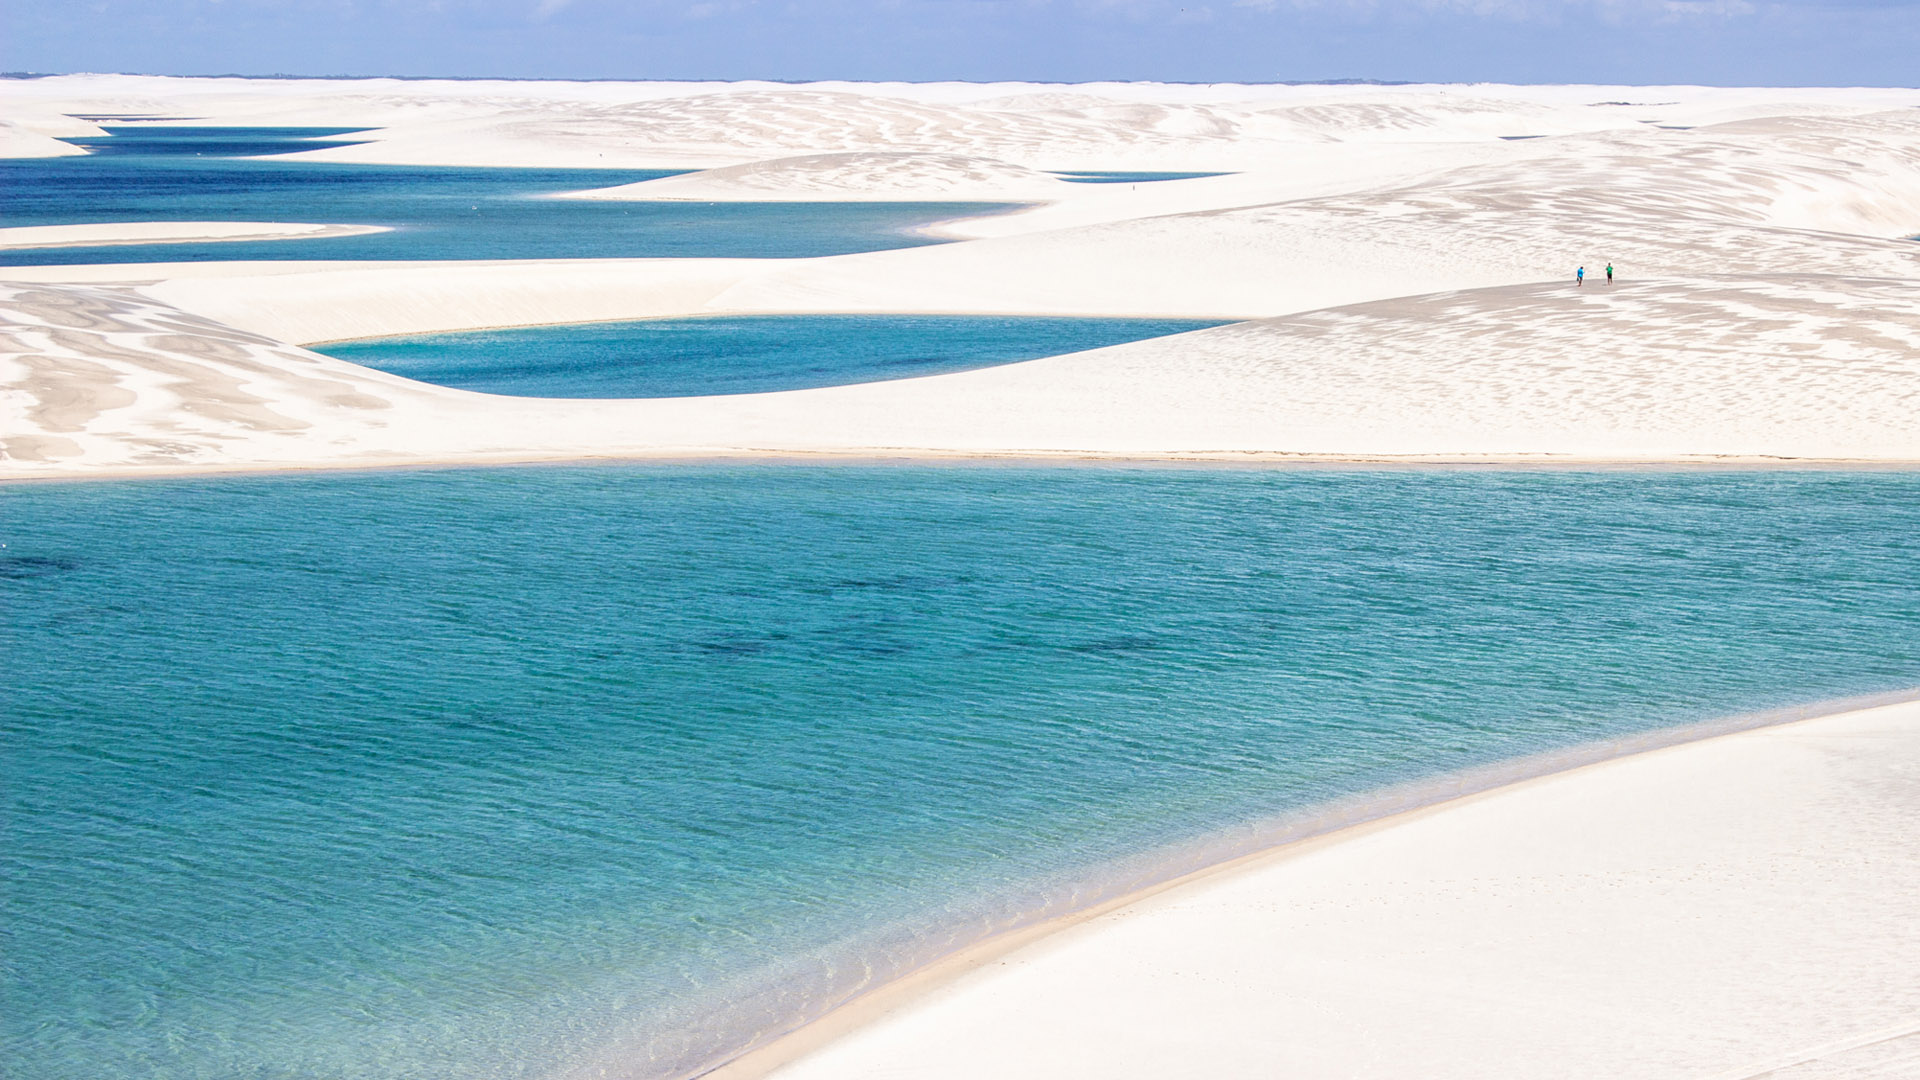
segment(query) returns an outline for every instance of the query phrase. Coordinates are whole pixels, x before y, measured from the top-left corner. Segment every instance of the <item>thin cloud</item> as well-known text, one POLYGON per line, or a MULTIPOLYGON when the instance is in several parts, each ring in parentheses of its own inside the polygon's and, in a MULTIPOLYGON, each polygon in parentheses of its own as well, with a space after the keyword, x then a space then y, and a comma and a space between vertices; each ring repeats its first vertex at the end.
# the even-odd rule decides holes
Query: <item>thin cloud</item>
POLYGON ((1548 20, 1589 12, 1610 23, 1659 22, 1698 19, 1724 19, 1751 15, 1759 9, 1749 0, 1234 0, 1234 7, 1263 13, 1282 10, 1317 11, 1342 11, 1366 17, 1411 12, 1427 14, 1450 14, 1524 21, 1548 20))

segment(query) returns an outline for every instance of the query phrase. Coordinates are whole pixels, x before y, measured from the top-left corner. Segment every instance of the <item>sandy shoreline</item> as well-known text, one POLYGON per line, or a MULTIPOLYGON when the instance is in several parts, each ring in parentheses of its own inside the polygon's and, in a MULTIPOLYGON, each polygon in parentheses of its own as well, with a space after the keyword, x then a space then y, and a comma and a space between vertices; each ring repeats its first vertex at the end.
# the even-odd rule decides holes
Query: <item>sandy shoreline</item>
MULTIPOLYGON (((1675 754, 1690 755, 1723 775, 1727 768, 1713 758, 1739 752, 1757 737, 1828 733, 1846 738, 1863 726, 1905 730, 1905 741, 1887 747, 1903 770, 1920 766, 1920 689, 1723 718, 1511 761, 1343 801, 1264 827, 1269 841, 1241 851, 1084 909, 995 935, 846 1001, 822 1017, 702 1075, 718 1080, 911 1075, 1086 1076, 1166 1075, 1163 1067, 1128 1068, 1129 1048, 1100 1047, 1064 1031, 1049 1036, 1047 1026, 1068 1014, 1095 1015, 1114 1005, 1111 985, 1087 978, 1088 957, 1111 957, 1130 948, 1123 938, 1145 909, 1169 910, 1236 888, 1241 892, 1229 910, 1173 926, 1175 952, 1202 943, 1226 947, 1269 907, 1257 880, 1322 852, 1339 852, 1364 839, 1458 818, 1471 806, 1515 825, 1528 800, 1648 769, 1675 754), (994 1039, 1048 1041, 1043 1058, 1021 1069, 1005 1057, 967 1055, 965 1047, 994 1039), (1003 1025, 1010 1009, 1039 1011, 1027 1030, 983 1029, 975 1022, 986 1009, 1003 1025), (1011 1006, 1005 984, 1034 969, 1052 978, 1011 1006), (1077 950, 1064 962, 1048 951, 1065 939, 1077 950), (1058 1066, 1069 1059, 1079 1065, 1062 1073, 1058 1066)), ((1801 1064, 1866 1045, 1920 1033, 1920 989, 1912 991, 1908 1019, 1795 1051, 1771 1051, 1773 1068, 1801 1064)), ((1157 998, 1156 1024, 1189 1054, 1195 1048, 1177 1033, 1223 1002, 1157 998)), ((1288 1063, 1245 1058, 1215 1046, 1216 1054, 1183 1059, 1188 1067, 1216 1075, 1235 1075, 1234 1067, 1279 1068, 1288 1063)), ((1256 1026, 1284 1002, 1259 998, 1260 987, 1239 986, 1234 1024, 1256 1026)), ((1345 1058, 1336 1072, 1291 1072, 1287 1075, 1396 1076, 1410 1073, 1363 1066, 1359 1058, 1345 1058)), ((1422 1075, 1526 1075, 1489 1064, 1506 1050, 1478 1049, 1483 1072, 1455 1073, 1440 1068, 1422 1075)), ((1533 851, 1506 851, 1508 865, 1523 875, 1533 851)), ((1607 1075, 1589 1061, 1565 1063, 1570 1075, 1607 1075)), ((1715 1076, 1741 1080, 1767 1070, 1742 1071, 1738 1061, 1715 1076)), ((1646 943, 1617 938, 1605 947, 1632 952, 1646 943)), ((1908 791, 1907 822, 1920 817, 1920 803, 1908 791)), ((1125 1024, 1101 1025, 1125 1044, 1125 1024)), ((1683 793, 1659 791, 1656 784, 1640 795, 1680 797, 1683 793)), ((1867 978, 1870 972, 1833 972, 1836 979, 1867 978)), ((1605 912, 1573 906, 1582 917, 1605 918, 1605 912)), ((1401 1049, 1408 1066, 1421 1060, 1412 1047, 1401 1049)), ((1886 896, 1895 917, 1911 908, 1886 896)), ((1188 957, 1180 965, 1203 969, 1207 961, 1188 957)), ((1671 827, 1682 834, 1696 823, 1675 820, 1671 827)), ((1372 932, 1392 934, 1384 920, 1372 932)), ((1920 956, 1920 938, 1906 948, 1920 956)), ((1903 970, 1893 957, 1882 967, 1903 970)))
POLYGON ((1550 456, 1350 456, 1224 451, 1213 453, 1197 451, 1153 455, 1010 451, 1003 452, 900 450, 801 451, 747 448, 730 453, 691 447, 683 451, 668 449, 624 455, 483 456, 305 464, 136 466, 63 473, 0 475, 0 486, 122 480, 321 475, 343 473, 429 471, 449 469, 567 466, 727 465, 758 464, 802 467, 810 465, 929 467, 1081 467, 1347 471, 1400 470, 1553 471, 1575 472, 1768 471, 1905 472, 1920 470, 1920 460, 1767 457, 1585 458, 1550 456))
POLYGON ((387 226, 237 221, 180 222, 164 221, 9 227, 0 229, 0 250, 33 250, 84 247, 179 243, 240 242, 261 240, 314 239, 362 235, 390 231, 387 226))

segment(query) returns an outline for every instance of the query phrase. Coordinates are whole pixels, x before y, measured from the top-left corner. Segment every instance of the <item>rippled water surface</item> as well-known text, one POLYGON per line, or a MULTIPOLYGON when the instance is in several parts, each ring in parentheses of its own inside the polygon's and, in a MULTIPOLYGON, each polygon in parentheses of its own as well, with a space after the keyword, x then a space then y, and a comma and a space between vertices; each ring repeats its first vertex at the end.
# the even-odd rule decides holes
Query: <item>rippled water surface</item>
POLYGON ((854 987, 860 967, 908 964, 1011 919, 1092 896, 1121 863, 1345 794, 1572 743, 1758 708, 1920 685, 1920 475, 1891 473, 1386 472, 1051 468, 571 467, 0 487, 0 655, 5 656, 5 1061, 22 1078, 510 1078, 608 1064, 612 1075, 666 1075, 702 1064, 854 987))
POLYGON ((948 373, 1068 353, 1220 325, 1208 320, 935 315, 782 315, 654 319, 379 338, 317 346, 329 355, 425 382, 488 393, 565 398, 671 397, 790 390, 948 373))
POLYGON ((87 156, 0 160, 0 225, 17 226, 142 221, 269 221, 389 226, 389 232, 331 238, 0 250, 0 266, 226 260, 400 260, 652 257, 807 257, 915 246, 938 242, 919 230, 932 223, 1007 208, 983 203, 723 203, 584 200, 549 196, 670 176, 677 170, 428 167, 329 163, 270 156, 357 140, 326 138, 352 129, 232 128, 125 126, 106 138, 71 140, 96 149, 87 156))

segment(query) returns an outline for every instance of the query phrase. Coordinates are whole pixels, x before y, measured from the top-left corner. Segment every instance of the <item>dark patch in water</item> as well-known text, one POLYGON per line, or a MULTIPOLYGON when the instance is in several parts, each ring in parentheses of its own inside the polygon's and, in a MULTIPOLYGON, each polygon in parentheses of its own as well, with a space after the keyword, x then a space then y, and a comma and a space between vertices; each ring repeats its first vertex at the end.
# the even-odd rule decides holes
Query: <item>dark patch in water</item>
POLYGON ((1068 651, 1087 654, 1117 654, 1156 651, 1162 647, 1160 641, 1154 637, 1139 635, 1122 635, 1063 646, 1068 651))
POLYGON ((21 580, 45 577, 78 569, 81 564, 78 560, 61 556, 8 555, 0 557, 0 579, 21 580))
POLYGON ((771 647, 769 642, 764 640, 732 638, 730 639, 715 639, 692 642, 693 648, 701 653, 724 656, 746 656, 764 654, 771 647))
POLYGON ((951 582, 951 579, 926 575, 903 574, 877 578, 851 578, 838 580, 829 584, 828 591, 847 590, 866 590, 886 592, 914 592, 930 590, 951 582))
POLYGON ((790 655, 824 659, 843 656, 894 656, 914 651, 911 643, 874 634, 875 626, 870 620, 857 623, 811 631, 796 639, 794 635, 782 633, 714 637, 687 642, 683 647, 703 656, 738 658, 765 656, 779 650, 790 655))

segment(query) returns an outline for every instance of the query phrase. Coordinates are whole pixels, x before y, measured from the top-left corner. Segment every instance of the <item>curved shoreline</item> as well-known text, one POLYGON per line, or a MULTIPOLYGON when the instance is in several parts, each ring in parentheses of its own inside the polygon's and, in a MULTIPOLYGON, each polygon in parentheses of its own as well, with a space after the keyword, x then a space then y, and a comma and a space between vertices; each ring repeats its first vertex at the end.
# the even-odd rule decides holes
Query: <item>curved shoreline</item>
POLYGON ((172 221, 55 225, 43 225, 0 228, 0 251, 24 251, 161 244, 186 244, 332 238, 365 235, 392 231, 392 227, 379 225, 220 221, 170 222, 172 221))
POLYGON ((930 467, 1036 467, 1360 470, 1605 471, 1611 472, 1734 471, 1920 472, 1920 458, 1855 459, 1743 455, 1702 455, 1693 457, 1607 458, 1544 454, 1375 455, 1371 456, 1250 451, 1200 451, 1153 454, 1127 452, 1014 450, 1001 452, 970 450, 946 451, 898 448, 803 451, 785 448, 690 448, 628 453, 584 452, 485 454, 421 457, 365 457, 358 460, 131 465, 7 472, 0 467, 0 485, 148 479, 177 479, 514 467, 581 466, 820 465, 930 467))
POLYGON ((712 1080, 757 1080, 870 1025, 887 1014, 921 1000, 993 962, 1073 928, 1188 886, 1249 872, 1507 792, 1529 788, 1625 760, 1707 743, 1729 736, 1920 702, 1920 687, 1740 714, 1530 755, 1322 804, 1312 810, 1269 820, 1166 860, 1163 877, 1080 909, 1000 931, 835 1004, 817 1018, 749 1047, 728 1061, 693 1075, 712 1080))

